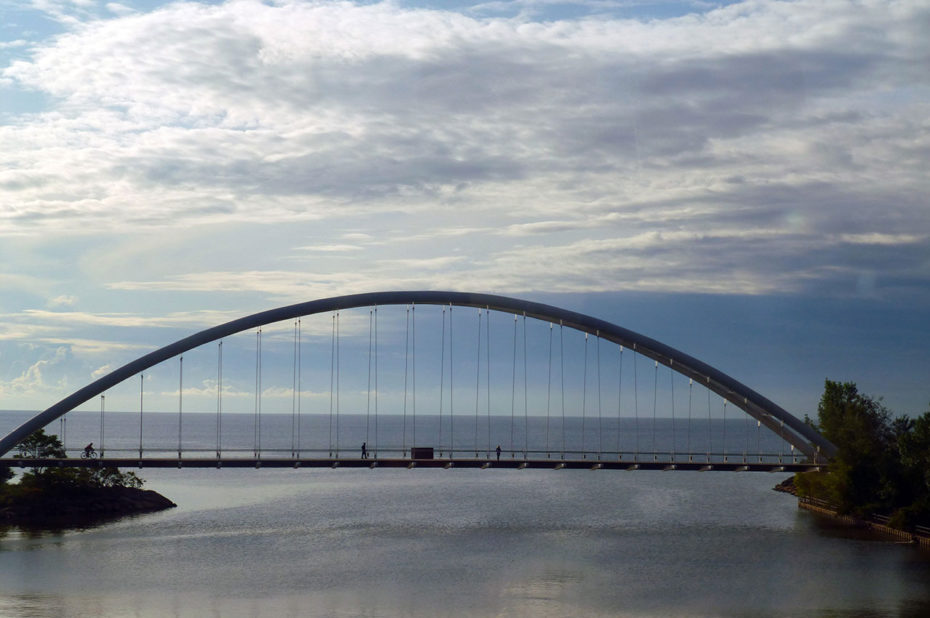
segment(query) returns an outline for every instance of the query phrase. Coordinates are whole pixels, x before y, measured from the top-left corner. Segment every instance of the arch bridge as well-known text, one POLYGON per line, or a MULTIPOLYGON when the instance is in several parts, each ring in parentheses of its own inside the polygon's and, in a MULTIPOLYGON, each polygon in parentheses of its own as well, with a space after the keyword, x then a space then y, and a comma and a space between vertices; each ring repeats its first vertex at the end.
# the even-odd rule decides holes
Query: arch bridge
MULTIPOLYGON (((388 291, 339 296, 284 306, 243 317, 201 331, 142 356, 92 382, 21 424, 0 440, 0 456, 6 465, 38 465, 9 454, 21 440, 100 395, 100 450, 104 457, 94 460, 75 458, 48 460, 42 463, 65 466, 323 466, 572 468, 718 470, 798 470, 825 465, 835 453, 835 446, 797 417, 729 375, 693 357, 653 339, 601 319, 545 304, 498 295, 442 291, 388 291), (177 356, 183 373, 183 353, 218 341, 217 400, 222 398, 222 339, 257 328, 255 406, 252 448, 236 449, 222 444, 224 416, 220 402, 216 413, 216 447, 205 457, 183 447, 181 409, 179 402, 176 455, 173 444, 143 448, 140 402, 138 453, 115 455, 115 448, 104 451, 104 397, 107 390, 177 356), (291 418, 290 448, 262 449, 261 326, 327 313, 334 314, 328 443, 317 449, 301 447, 300 409, 291 418), (345 430, 356 445, 360 437, 370 446, 363 455, 354 445, 349 456, 339 434, 337 312, 369 309, 367 408, 364 433, 345 430), (410 348, 410 310, 426 304, 442 311, 439 369, 438 439, 416 440, 416 373, 413 378, 413 441, 408 441, 407 407, 409 355, 416 354, 416 324, 410 348), (408 311, 404 345, 403 428, 384 440, 377 431, 378 359, 377 307, 403 305, 408 311), (519 352, 517 322, 523 318, 522 388, 528 389, 527 318, 549 324, 546 416, 536 409, 531 417, 524 392, 524 416, 518 424, 515 412, 519 352), (513 342, 503 335, 498 349, 513 352, 509 427, 506 415, 491 419, 491 314, 513 315, 513 342), (565 354, 560 340, 563 328, 585 335, 581 415, 565 416, 565 354), (470 344, 478 346, 468 378, 453 368, 452 308, 477 309, 477 332, 468 333, 470 344), (601 341, 618 349, 616 412, 605 419, 601 411, 601 341), (652 414, 639 417, 636 368, 639 357, 654 361, 652 414), (672 421, 657 419, 658 367, 669 369, 672 421), (474 387, 474 415, 454 411, 453 377, 474 387), (692 412, 691 390, 695 386, 707 390, 707 414, 699 431, 703 441, 692 439, 692 427, 700 420, 692 412), (553 387, 554 327, 559 334, 561 416, 550 414, 553 387), (633 353, 633 415, 623 409, 623 351, 633 353), (688 382, 687 418, 675 415, 674 378, 688 382), (596 386, 589 386, 588 337, 596 341, 596 386), (725 416, 729 405, 745 414, 741 428, 725 416), (597 417, 587 415, 588 392, 596 387, 597 417), (711 393, 722 399, 723 420, 711 414, 711 393), (486 419, 480 408, 482 371, 485 375, 486 419), (375 440, 371 440, 371 400, 375 398, 375 440), (486 426, 487 440, 479 439, 479 419, 486 426), (336 403, 336 442, 332 441, 334 399, 336 403), (761 448, 761 428, 767 429, 767 449, 761 448), (740 447, 732 449, 736 426, 740 447), (519 428, 523 443, 513 437, 519 428), (604 448, 605 437, 615 447, 604 448), (447 391, 449 408, 443 411, 447 391), (726 444, 729 426, 731 445, 726 444)), ((295 398, 299 404, 299 335, 295 335, 295 398)), ((387 433, 399 418, 382 416, 381 423, 387 433)), ((436 428, 435 410, 429 426, 436 428)))

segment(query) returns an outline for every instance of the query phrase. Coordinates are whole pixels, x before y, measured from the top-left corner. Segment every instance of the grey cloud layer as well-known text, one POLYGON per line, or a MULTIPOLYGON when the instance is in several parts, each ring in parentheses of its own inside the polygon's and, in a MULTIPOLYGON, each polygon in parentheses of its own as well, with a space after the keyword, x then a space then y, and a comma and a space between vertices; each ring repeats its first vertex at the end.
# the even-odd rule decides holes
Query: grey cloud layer
MULTIPOLYGON (((454 270, 444 274, 414 263, 410 279, 431 286, 472 281, 499 289, 649 289, 756 293, 818 289, 855 291, 860 276, 876 276, 896 289, 920 289, 930 281, 928 154, 930 11, 922 2, 758 2, 735 5, 697 16, 645 23, 602 19, 537 23, 377 5, 286 2, 276 6, 246 1, 215 5, 176 3, 151 13, 84 23, 3 71, 3 78, 54 97, 53 109, 0 126, 0 130, 0 234, 24 234, 89 224, 110 229, 256 221, 284 223, 354 218, 354 231, 382 239, 441 236, 458 227, 470 229, 454 270), (903 240, 877 245, 860 235, 876 233, 903 240), (383 213, 392 213, 392 226, 384 228, 383 213)), ((386 267, 370 267, 349 280, 362 288, 391 278, 386 267)), ((183 280, 183 290, 201 279, 193 273, 150 284, 159 290, 183 280)), ((329 274, 356 272, 359 264, 332 257, 329 274)), ((411 250, 425 261, 435 247, 423 241, 411 250)))

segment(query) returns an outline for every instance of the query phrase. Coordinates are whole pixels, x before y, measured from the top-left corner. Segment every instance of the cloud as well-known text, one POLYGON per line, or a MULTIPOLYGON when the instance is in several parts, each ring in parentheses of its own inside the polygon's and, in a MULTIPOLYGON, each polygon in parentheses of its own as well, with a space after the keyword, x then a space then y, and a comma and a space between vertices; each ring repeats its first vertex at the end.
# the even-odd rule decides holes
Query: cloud
POLYGON ((51 299, 47 302, 50 307, 63 306, 72 306, 77 303, 78 298, 76 296, 68 295, 62 295, 51 299))
POLYGON ((64 364, 70 355, 67 347, 57 347, 53 352, 51 357, 37 360, 18 376, 8 381, 0 381, 0 394, 10 397, 18 397, 24 395, 42 395, 55 386, 49 382, 49 374, 54 373, 57 368, 64 364))
MULTIPOLYGON (((856 251, 867 245, 878 290, 886 283, 917 291, 929 281, 923 230, 930 229, 926 167, 930 45, 923 28, 930 16, 924 2, 743 2, 670 19, 619 19, 626 3, 578 2, 579 19, 535 19, 550 3, 525 1, 507 13, 489 3, 465 12, 414 9, 395 3, 270 3, 240 0, 216 4, 178 2, 134 14, 108 4, 115 16, 88 18, 94 7, 45 2, 45 10, 69 15, 68 32, 30 45, 31 53, 2 69, 2 79, 49 96, 49 109, 0 126, 0 235, 155 234, 129 242, 146 272, 114 275, 106 289, 122 292, 230 292, 290 300, 393 287, 517 290, 642 290, 764 293, 846 289, 863 264, 856 251), (245 237, 257 229, 296 230, 290 240, 228 256, 229 264, 203 261, 157 269, 164 230, 209 238, 219 226, 245 237), (890 259, 895 247, 905 252, 906 261, 890 259)), ((137 324, 141 316, 71 315, 79 323, 137 324)), ((179 316, 153 322, 169 325, 191 318, 179 316)))

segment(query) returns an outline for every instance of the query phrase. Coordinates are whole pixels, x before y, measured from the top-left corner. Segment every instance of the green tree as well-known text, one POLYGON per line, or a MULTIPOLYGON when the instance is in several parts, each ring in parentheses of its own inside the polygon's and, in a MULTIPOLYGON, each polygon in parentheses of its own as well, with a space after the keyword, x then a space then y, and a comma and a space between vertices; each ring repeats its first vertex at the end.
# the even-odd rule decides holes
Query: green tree
MULTIPOLYGON (((63 445, 57 436, 46 434, 44 429, 38 429, 15 446, 16 457, 23 459, 67 458, 63 445)), ((44 466, 34 466, 22 476, 28 483, 34 478, 42 478, 54 471, 44 466)))
POLYGON ((17 457, 34 459, 43 458, 65 458, 66 454, 63 445, 56 435, 47 435, 43 429, 39 429, 30 435, 18 444, 16 446, 17 457))
POLYGON ((902 473, 897 454, 897 440, 896 431, 906 431, 906 424, 892 422, 888 411, 880 401, 858 391, 855 383, 826 381, 824 391, 818 407, 818 428, 838 449, 830 467, 830 473, 818 483, 807 483, 808 487, 824 494, 820 496, 836 503, 841 512, 862 512, 887 511, 898 504, 902 486, 902 473))
MULTIPOLYGON (((36 466, 21 476, 20 484, 25 488, 60 487, 130 487, 139 488, 145 481, 132 472, 121 472, 115 467, 53 468, 36 466)), ((60 440, 54 435, 48 435, 40 428, 16 446, 17 457, 25 459, 66 458, 66 453, 60 440)))

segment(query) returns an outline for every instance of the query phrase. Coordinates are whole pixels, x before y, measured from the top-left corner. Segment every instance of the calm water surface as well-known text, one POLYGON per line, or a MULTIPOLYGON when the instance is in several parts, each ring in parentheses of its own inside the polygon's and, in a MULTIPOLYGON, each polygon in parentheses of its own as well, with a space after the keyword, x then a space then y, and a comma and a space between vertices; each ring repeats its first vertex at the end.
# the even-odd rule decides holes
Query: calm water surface
POLYGON ((770 489, 784 474, 502 470, 435 470, 143 469, 148 486, 174 499, 179 508, 84 530, 33 534, 9 528, 0 539, 0 616, 440 616, 444 615, 583 616, 786 616, 861 617, 930 615, 930 555, 909 547, 853 536, 797 509, 795 499, 770 489))

